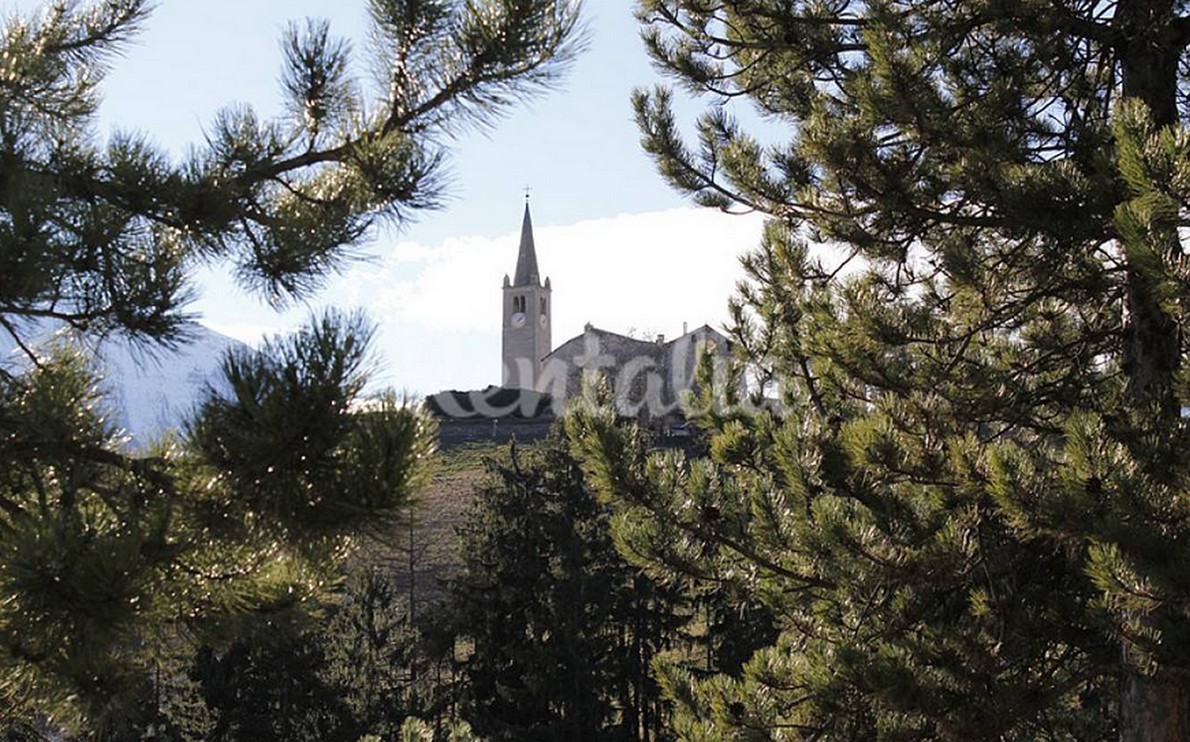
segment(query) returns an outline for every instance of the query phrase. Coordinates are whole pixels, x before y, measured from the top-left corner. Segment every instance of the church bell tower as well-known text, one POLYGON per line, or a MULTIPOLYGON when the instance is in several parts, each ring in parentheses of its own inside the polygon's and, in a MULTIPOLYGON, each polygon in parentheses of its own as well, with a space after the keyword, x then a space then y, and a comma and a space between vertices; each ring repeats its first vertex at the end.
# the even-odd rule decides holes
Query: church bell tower
POLYGON ((519 248, 514 276, 512 280, 505 274, 503 286, 502 343, 502 386, 506 388, 535 389, 541 378, 542 360, 551 350, 552 301, 550 280, 547 276, 542 284, 537 261, 529 205, 526 199, 519 248))

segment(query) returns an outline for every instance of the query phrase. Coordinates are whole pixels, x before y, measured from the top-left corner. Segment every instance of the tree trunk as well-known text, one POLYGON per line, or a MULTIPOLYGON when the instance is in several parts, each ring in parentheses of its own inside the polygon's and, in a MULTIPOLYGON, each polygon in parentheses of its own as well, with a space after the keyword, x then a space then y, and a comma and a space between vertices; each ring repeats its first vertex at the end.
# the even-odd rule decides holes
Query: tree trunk
MULTIPOLYGON (((1133 412, 1149 417, 1149 421, 1134 420, 1142 430, 1164 425, 1179 415, 1179 407, 1174 392, 1174 380, 1181 361, 1177 323, 1160 305, 1153 279, 1135 265, 1128 267, 1127 320, 1125 329, 1124 368, 1128 378, 1129 402, 1133 412)), ((1122 0, 1118 7, 1116 26, 1120 33, 1119 49, 1125 97, 1141 99, 1147 106, 1156 125, 1165 126, 1178 124, 1177 97, 1177 70, 1184 46, 1174 0, 1122 0)), ((1175 255, 1182 251, 1175 239, 1174 244, 1155 247, 1175 255)))
POLYGON ((1122 681, 1120 705, 1120 742, 1184 742, 1190 739, 1190 680, 1185 676, 1159 672, 1153 678, 1128 669, 1122 681))
MULTIPOLYGON (((1176 423, 1180 408, 1175 392, 1175 377, 1181 362, 1177 322, 1165 312, 1157 298, 1155 280, 1139 267, 1130 265, 1127 272, 1127 318, 1125 326, 1124 369, 1127 376, 1127 402, 1133 425, 1141 432, 1154 431, 1176 423)), ((1157 126, 1178 125, 1177 94, 1177 69, 1184 47, 1174 0, 1120 0, 1114 24, 1119 34, 1117 49, 1120 59, 1124 96, 1144 100, 1157 126)), ((1153 676, 1138 672, 1125 650, 1121 653, 1120 742, 1172 742, 1190 740, 1190 678, 1163 655, 1153 676)), ((1154 246, 1161 250, 1181 252, 1180 244, 1154 246)))

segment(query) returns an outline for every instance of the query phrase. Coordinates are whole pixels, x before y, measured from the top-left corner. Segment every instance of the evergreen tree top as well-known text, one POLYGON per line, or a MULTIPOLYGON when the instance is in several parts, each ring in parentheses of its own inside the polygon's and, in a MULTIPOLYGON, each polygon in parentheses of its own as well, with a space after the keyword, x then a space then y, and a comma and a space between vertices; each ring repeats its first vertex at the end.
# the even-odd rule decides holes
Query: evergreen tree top
POLYGON ((551 86, 581 45, 577 0, 370 0, 371 56, 384 85, 373 97, 352 76, 351 46, 318 21, 291 25, 283 36, 285 115, 267 122, 246 104, 217 111, 202 143, 174 162, 144 135, 119 131, 103 142, 95 131, 99 89, 105 70, 147 20, 151 4, 144 0, 62 1, 0 23, 0 327, 24 352, 26 364, 0 363, 0 679, 0 714, 98 738, 115 736, 151 688, 153 663, 190 639, 214 645, 301 628, 338 583, 338 565, 358 540, 386 537, 422 482, 436 433, 430 420, 391 394, 362 405, 371 329, 361 317, 328 312, 299 333, 227 355, 222 384, 213 384, 183 433, 144 455, 130 455, 105 417, 92 368, 76 351, 35 349, 29 341, 39 323, 51 319, 89 335, 119 334, 165 346, 184 341, 196 267, 213 263, 230 265, 242 284, 275 305, 303 298, 349 259, 373 223, 383 219, 399 224, 439 201, 444 137, 464 126, 488 126, 512 105, 551 86))
POLYGON ((10 17, 0 35, 0 104, 0 154, 4 159, 0 209, 7 217, 0 237, 6 278, 0 289, 0 317, 8 332, 20 335, 25 318, 52 317, 88 331, 124 333, 169 343, 183 333, 192 268, 208 262, 230 263, 243 286, 276 304, 303 297, 344 263, 377 219, 402 225, 418 210, 435 207, 441 193, 444 136, 464 126, 490 126, 513 104, 549 88, 581 46, 577 2, 494 0, 463 4, 449 0, 370 0, 371 61, 384 83, 378 96, 368 98, 353 74, 353 49, 321 20, 289 25, 283 36, 285 115, 274 121, 262 120, 249 105, 232 106, 216 113, 204 141, 175 163, 142 135, 118 131, 102 144, 94 129, 99 89, 106 68, 147 20, 152 4, 139 0, 123 2, 56 3, 35 14, 10 17))
POLYGON ((753 208, 772 217, 760 245, 743 260, 748 274, 733 304, 735 346, 762 384, 749 404, 710 383, 697 405, 707 456, 652 456, 605 411, 577 408, 567 424, 594 485, 620 509, 618 541, 660 569, 736 586, 777 613, 784 632, 775 645, 754 655, 741 680, 670 672, 662 679, 680 709, 675 722, 686 738, 941 739, 1177 739, 1188 725, 1185 638, 1186 561, 1187 423, 1187 252, 1182 235, 1190 202, 1186 89, 1190 17, 1176 0, 945 2, 777 0, 642 0, 638 10, 657 66, 680 86, 712 101, 686 137, 669 87, 637 92, 634 103, 645 146, 670 184, 708 206, 753 208), (754 105, 782 134, 767 142, 730 114, 735 101, 754 105), (814 242, 833 243, 843 257, 829 260, 814 242))

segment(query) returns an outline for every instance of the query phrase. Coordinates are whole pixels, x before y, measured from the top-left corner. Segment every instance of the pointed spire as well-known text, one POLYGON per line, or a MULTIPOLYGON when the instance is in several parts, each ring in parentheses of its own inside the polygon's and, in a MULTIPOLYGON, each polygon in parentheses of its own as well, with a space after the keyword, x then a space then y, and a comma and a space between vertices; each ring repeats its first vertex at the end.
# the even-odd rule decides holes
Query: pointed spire
POLYGON ((514 286, 539 285, 540 281, 535 248, 528 198, 526 195, 526 201, 519 249, 513 284, 514 286))

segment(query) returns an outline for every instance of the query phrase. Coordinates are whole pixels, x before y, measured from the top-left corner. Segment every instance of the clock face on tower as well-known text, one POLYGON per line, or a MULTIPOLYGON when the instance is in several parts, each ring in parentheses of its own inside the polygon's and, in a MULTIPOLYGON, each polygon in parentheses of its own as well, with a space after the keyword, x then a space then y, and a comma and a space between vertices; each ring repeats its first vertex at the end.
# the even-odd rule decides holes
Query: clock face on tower
POLYGON ((511 322, 513 326, 519 328, 524 326, 526 321, 526 315, 521 312, 515 312, 511 318, 511 322))
POLYGON ((544 328, 547 322, 547 318, 544 314, 539 316, 539 324, 544 328))

